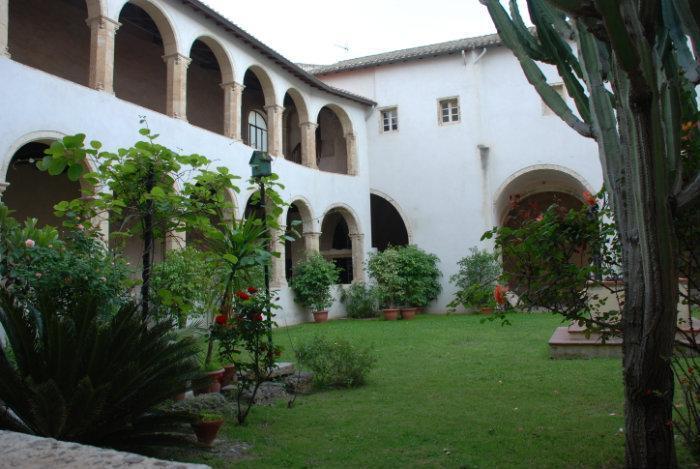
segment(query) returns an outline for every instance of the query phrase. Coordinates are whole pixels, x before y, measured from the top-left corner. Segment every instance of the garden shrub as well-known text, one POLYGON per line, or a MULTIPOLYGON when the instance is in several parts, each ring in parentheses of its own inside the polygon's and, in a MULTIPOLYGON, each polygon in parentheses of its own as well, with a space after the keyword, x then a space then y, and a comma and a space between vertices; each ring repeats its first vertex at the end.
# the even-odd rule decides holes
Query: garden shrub
POLYGON ((332 339, 316 335, 312 340, 301 345, 296 352, 296 357, 301 365, 313 371, 315 384, 319 387, 355 387, 364 384, 368 373, 375 366, 377 359, 376 355, 371 348, 360 348, 343 339, 332 339))
POLYGON ((452 308, 461 306, 466 309, 476 307, 491 307, 495 306, 493 291, 501 274, 501 266, 497 255, 491 252, 472 247, 469 255, 461 259, 458 263, 459 269, 458 273, 453 275, 450 280, 457 288, 454 299, 448 306, 452 308))
POLYGON ((90 291, 101 318, 109 318, 122 305, 129 301, 128 288, 132 282, 129 278, 130 271, 124 259, 109 252, 102 243, 81 227, 67 232, 60 239, 56 229, 51 227, 38 228, 36 219, 30 219, 21 224, 12 218, 7 207, 0 203, 0 273, 19 302, 40 305, 49 303, 59 311, 70 310, 86 289, 90 291))
POLYGON ((220 286, 224 272, 211 260, 209 254, 188 246, 187 248, 170 252, 164 260, 154 266, 152 276, 152 286, 155 293, 153 297, 153 313, 155 318, 159 320, 167 320, 181 328, 185 326, 189 317, 204 317, 212 314, 214 310, 218 305, 220 286))
POLYGON ((406 246, 390 247, 384 251, 372 255, 367 264, 367 269, 371 277, 377 282, 383 305, 391 307, 404 306, 424 307, 437 298, 441 290, 441 286, 439 280, 442 274, 438 268, 439 258, 415 246, 406 246))
POLYGON ((293 276, 291 280, 291 286, 295 295, 295 300, 303 306, 310 309, 315 312, 325 310, 331 306, 333 302, 333 298, 331 294, 331 286, 337 283, 339 279, 339 270, 332 262, 328 261, 321 255, 317 253, 300 262, 295 266, 293 276))
POLYGON ((340 301, 345 304, 347 315, 350 318, 368 318, 377 317, 379 313, 380 303, 380 297, 376 287, 370 286, 362 282, 357 282, 346 288, 339 287, 340 297, 340 301))
POLYGON ((46 302, 40 309, 30 304, 19 304, 4 287, 0 291, 0 323, 7 334, 7 344, 0 349, 0 400, 5 408, 0 411, 0 428, 42 436, 100 446, 123 447, 174 442, 182 426, 191 417, 166 414, 157 409, 158 405, 185 390, 185 382, 197 376, 196 345, 194 341, 173 336, 169 324, 161 323, 146 328, 134 304, 123 305, 110 321, 99 321, 99 299, 89 288, 74 296, 68 308, 46 302), (7 359, 8 349, 12 351, 14 362, 7 359))

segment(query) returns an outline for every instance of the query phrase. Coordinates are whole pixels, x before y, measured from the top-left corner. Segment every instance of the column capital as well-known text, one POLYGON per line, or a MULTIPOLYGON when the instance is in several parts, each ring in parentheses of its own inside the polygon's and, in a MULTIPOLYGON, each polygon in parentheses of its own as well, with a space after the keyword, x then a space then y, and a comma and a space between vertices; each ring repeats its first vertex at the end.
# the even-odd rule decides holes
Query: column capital
POLYGON ((179 53, 174 53, 167 55, 163 55, 162 58, 166 63, 172 61, 176 65, 184 65, 186 68, 192 61, 192 59, 179 53))
POLYGON ((264 106, 265 111, 268 112, 277 112, 281 113, 284 111, 284 107, 276 104, 272 104, 274 105, 268 105, 264 106))
POLYGON ((302 232, 302 236, 307 237, 320 237, 322 233, 320 232, 310 232, 304 231, 306 232, 302 232))
POLYGON ((232 81, 230 82, 221 83, 220 86, 223 89, 231 89, 235 92, 236 92, 242 93, 245 87, 246 86, 234 81, 232 81))
POLYGON ((95 28, 107 30, 113 33, 114 32, 119 29, 122 24, 116 20, 103 15, 97 15, 89 18, 85 20, 86 24, 92 28, 95 28))
POLYGON ((351 241, 362 241, 364 237, 364 234, 362 233, 350 233, 348 236, 350 237, 351 241))
POLYGON ((319 126, 318 123, 309 121, 305 121, 307 122, 302 122, 298 125, 300 125, 300 127, 307 129, 306 128, 315 130, 319 126))

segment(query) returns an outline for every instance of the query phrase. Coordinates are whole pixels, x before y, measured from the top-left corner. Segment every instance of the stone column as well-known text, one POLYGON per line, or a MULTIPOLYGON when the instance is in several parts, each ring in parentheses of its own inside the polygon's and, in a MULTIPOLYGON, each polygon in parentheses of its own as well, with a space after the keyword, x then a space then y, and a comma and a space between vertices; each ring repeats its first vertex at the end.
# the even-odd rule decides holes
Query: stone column
POLYGON ((0 0, 0 57, 10 57, 9 48, 9 41, 8 37, 9 25, 9 0, 0 0))
POLYGON ((0 201, 2 200, 2 196, 10 184, 7 182, 0 182, 0 201))
POLYGON ((122 24, 110 18, 103 16, 97 16, 85 20, 91 30, 90 60, 89 85, 91 88, 113 94, 114 58, 115 32, 122 24))
POLYGON ((318 124, 313 122, 305 122, 300 123, 301 135, 301 154, 302 164, 310 168, 317 169, 316 148, 316 129, 318 128, 318 124))
MULTIPOLYGON (((165 252, 184 249, 186 246, 186 231, 174 231, 167 234, 164 243, 165 252)), ((154 241, 154 243, 158 241, 154 241)))
POLYGON ((347 175, 357 175, 357 150, 355 134, 353 132, 349 132, 345 134, 347 157, 347 175))
POLYGON ((268 139, 268 154, 279 157, 283 157, 282 144, 283 118, 283 112, 284 108, 281 106, 275 105, 265 106, 265 108, 267 115, 268 139))
POLYGON ((364 234, 355 233, 349 235, 351 240, 352 252, 353 280, 353 283, 359 282, 364 280, 364 234))
POLYGON ((305 232, 302 234, 304 245, 304 253, 306 257, 309 257, 311 254, 320 252, 320 240, 321 232, 305 232))
POLYGON ((191 59, 178 53, 162 56, 167 65, 167 83, 166 106, 166 114, 175 118, 186 120, 186 110, 187 98, 186 94, 187 86, 187 69, 191 61, 191 59))
POLYGON ((234 82, 220 84, 224 91, 224 135, 232 139, 239 141, 241 140, 241 125, 242 95, 245 86, 234 82))
POLYGON ((276 230, 271 230, 270 251, 280 253, 279 257, 273 256, 271 260, 270 279, 270 285, 272 289, 280 289, 287 286, 286 275, 286 269, 285 242, 279 238, 284 234, 286 228, 282 227, 276 230))

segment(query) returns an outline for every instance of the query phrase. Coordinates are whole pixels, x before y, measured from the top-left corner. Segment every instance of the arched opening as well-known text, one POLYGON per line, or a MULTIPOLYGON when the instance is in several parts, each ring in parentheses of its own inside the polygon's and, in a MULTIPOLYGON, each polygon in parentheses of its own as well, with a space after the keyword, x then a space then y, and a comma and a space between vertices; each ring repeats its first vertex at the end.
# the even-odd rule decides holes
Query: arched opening
POLYGON ((390 246, 404 246, 409 244, 408 230, 400 214, 393 204, 384 198, 375 194, 370 194, 371 212, 372 246, 381 252, 390 246))
POLYGON ((312 231, 312 215, 310 210, 304 201, 298 200, 289 205, 285 222, 287 236, 295 239, 285 241, 285 276, 288 281, 293 277, 293 270, 297 263, 302 260, 307 256, 306 245, 304 238, 304 233, 312 231))
POLYGON ((163 31, 167 21, 160 16, 157 20, 151 15, 158 11, 151 5, 148 13, 144 7, 151 4, 140 2, 138 6, 133 2, 128 2, 122 9, 118 20, 122 25, 117 31, 115 39, 114 80, 114 92, 117 97, 161 113, 166 113, 167 73, 167 65, 162 57, 174 52, 174 37, 171 29, 163 31))
MULTIPOLYGON (((109 243, 110 249, 118 252, 125 257, 135 277, 140 276, 141 268, 143 260, 143 253, 144 243, 140 232, 141 228, 134 212, 126 210, 120 214, 109 212, 109 243), (128 230, 131 234, 125 235, 128 230)), ((165 258, 166 248, 166 240, 162 237, 158 237, 153 240, 151 252, 153 264, 159 263, 165 258)))
POLYGON ((90 29, 86 22, 88 15, 86 0, 9 0, 8 40, 9 52, 13 60, 85 86, 88 85, 90 62, 90 29))
MULTIPOLYGON (((557 205, 557 211, 563 216, 572 209, 580 209, 584 203, 582 199, 584 191, 588 190, 587 185, 575 175, 558 168, 533 168, 524 170, 510 178, 497 193, 496 202, 496 211, 500 226, 516 228, 535 219, 553 205, 557 205)), ((514 275, 511 288, 517 288, 517 274, 515 270, 516 260, 505 257, 502 261, 504 270, 514 275)), ((583 252, 571 260, 576 264, 583 265, 589 262, 590 258, 587 253, 583 252)))
POLYGON ((9 209, 13 210, 13 217, 22 222, 28 218, 37 218, 39 226, 51 225, 60 228, 64 220, 55 216, 53 206, 62 201, 73 200, 82 196, 80 182, 72 181, 66 175, 54 176, 37 168, 36 163, 43 158, 45 149, 49 147, 50 142, 44 141, 36 141, 25 144, 15 152, 9 164, 5 180, 9 185, 1 198, 9 209))
POLYGON ((336 110, 328 106, 324 106, 319 113, 317 121, 318 126, 316 130, 316 153, 317 165, 320 170, 342 174, 349 174, 348 153, 348 142, 346 136, 352 130, 345 128, 349 125, 349 121, 344 123, 339 116, 336 110))
POLYGON ((246 203, 243 216, 246 218, 254 214, 256 218, 261 219, 265 217, 265 210, 263 202, 258 192, 257 191, 251 194, 246 203))
POLYGON ((346 218, 350 215, 338 209, 332 209, 326 215, 323 220, 321 227, 321 234, 319 242, 320 252, 327 260, 334 262, 336 266, 340 268, 340 283, 345 284, 351 283, 354 279, 356 274, 354 270, 356 263, 352 261, 355 255, 352 240, 349 234, 356 232, 355 220, 346 218))
POLYGON ((224 54, 223 49, 215 53, 213 48, 219 45, 208 39, 199 39, 194 42, 190 51, 191 62, 188 68, 187 89, 187 117, 189 122, 194 125, 223 135, 224 131, 224 91, 221 84, 226 82, 219 56, 224 54))
POLYGON ((268 151, 268 126, 266 108, 268 106, 274 104, 274 96, 269 78, 259 67, 252 67, 246 71, 244 78, 244 88, 242 96, 242 131, 241 133, 243 141, 248 145, 259 150, 268 151))
POLYGON ((283 153, 286 159, 298 164, 302 164, 302 134, 301 123, 308 122, 308 113, 302 97, 300 93, 294 89, 290 89, 285 95, 283 103, 284 110, 283 117, 283 153))

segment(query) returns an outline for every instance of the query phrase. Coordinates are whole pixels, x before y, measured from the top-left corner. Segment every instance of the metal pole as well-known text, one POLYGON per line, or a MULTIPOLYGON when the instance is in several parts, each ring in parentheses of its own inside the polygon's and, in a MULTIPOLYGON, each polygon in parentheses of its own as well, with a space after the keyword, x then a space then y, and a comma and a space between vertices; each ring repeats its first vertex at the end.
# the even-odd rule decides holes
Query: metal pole
MULTIPOLYGON (((272 337, 271 319, 270 300, 270 289, 269 266, 267 262, 264 265, 264 283, 266 303, 266 317, 268 325, 268 329, 267 333, 268 339, 268 356, 273 357, 272 345, 273 344, 272 337)), ((258 178, 260 197, 261 201, 260 204, 263 209, 263 214, 262 219, 263 227, 266 238, 266 250, 270 251, 270 245, 271 237, 268 232, 267 219, 265 185, 263 179, 258 178)))

